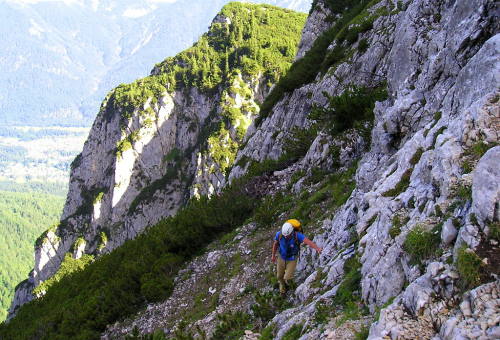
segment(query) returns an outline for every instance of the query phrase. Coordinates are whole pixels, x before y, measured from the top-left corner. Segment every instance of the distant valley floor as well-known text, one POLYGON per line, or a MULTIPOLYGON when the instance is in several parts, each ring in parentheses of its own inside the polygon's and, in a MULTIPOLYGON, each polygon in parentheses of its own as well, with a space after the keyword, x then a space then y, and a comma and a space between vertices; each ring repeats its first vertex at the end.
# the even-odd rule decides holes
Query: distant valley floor
POLYGON ((81 152, 89 131, 89 127, 54 127, 48 128, 26 127, 16 127, 14 128, 9 128, 9 133, 3 133, 4 137, 0 139, 0 180, 14 180, 18 182, 37 180, 68 183, 69 178, 69 171, 71 163, 77 154, 81 152))

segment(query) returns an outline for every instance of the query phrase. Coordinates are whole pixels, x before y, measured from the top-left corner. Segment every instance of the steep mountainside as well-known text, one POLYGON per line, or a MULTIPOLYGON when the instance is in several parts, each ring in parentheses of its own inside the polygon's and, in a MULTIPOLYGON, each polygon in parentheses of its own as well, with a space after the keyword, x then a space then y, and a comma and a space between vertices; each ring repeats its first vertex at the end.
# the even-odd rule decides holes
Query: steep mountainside
POLYGON ((298 285, 291 300, 293 306, 280 305, 279 300, 263 299, 261 295, 247 296, 251 288, 266 292, 271 286, 261 281, 270 267, 262 262, 270 252, 270 243, 254 249, 255 242, 272 238, 273 230, 261 229, 261 236, 252 236, 253 224, 238 230, 233 242, 225 246, 213 244, 210 252, 186 268, 192 276, 166 302, 150 306, 140 317, 112 327, 105 339, 136 330, 145 335, 161 328, 181 339, 178 328, 170 329, 178 319, 169 316, 184 305, 188 316, 196 318, 197 302, 189 303, 196 292, 216 293, 217 309, 188 326, 194 334, 238 334, 248 339, 255 337, 250 330, 260 329, 262 338, 295 338, 442 339, 473 338, 496 339, 500 337, 499 281, 500 265, 498 256, 500 187, 498 170, 500 120, 499 5, 498 1, 459 1, 363 2, 338 18, 334 2, 315 2, 304 32, 296 62, 267 98, 255 123, 248 129, 243 148, 239 151, 229 178, 238 178, 258 162, 278 171, 260 177, 267 198, 263 204, 268 208, 253 217, 256 222, 273 222, 277 226, 289 217, 299 218, 309 226, 315 242, 325 248, 318 258, 306 247, 296 275, 298 285), (241 256, 246 267, 228 281, 204 283, 204 277, 233 255, 229 268, 237 264, 236 255, 241 256), (388 99, 376 101, 371 118, 360 103, 377 89, 386 88, 388 99), (356 172, 350 179, 354 187, 337 178, 354 168, 356 172), (239 314, 216 318, 216 314, 239 309, 252 314, 239 314), (339 209, 336 199, 346 192, 349 198, 339 209), (291 167, 286 160, 299 158, 291 167))
POLYGON ((284 73, 293 61, 306 15, 267 5, 243 5, 231 3, 215 18, 208 34, 204 34, 193 47, 156 65, 151 76, 127 85, 123 84, 111 91, 104 101, 81 154, 72 162, 69 192, 60 223, 41 235, 35 246, 35 266, 29 280, 23 283, 18 290, 11 311, 31 298, 31 291, 56 273, 68 252, 72 252, 78 260, 84 253, 97 255, 106 253, 132 238, 149 226, 174 213, 192 197, 214 194, 219 188, 248 127, 273 83, 284 73))
POLYGON ((273 104, 266 117, 265 102, 258 120, 247 131, 244 147, 238 154, 230 178, 238 178, 257 162, 281 158, 275 165, 276 169, 305 142, 310 141, 301 151, 303 156, 291 167, 267 177, 268 213, 276 226, 291 215, 310 225, 315 242, 325 248, 320 257, 314 257, 308 248, 304 253, 305 261, 299 263, 293 307, 287 308, 268 300, 266 305, 258 295, 242 300, 249 287, 269 289, 258 279, 270 268, 254 257, 258 254, 270 254, 270 244, 245 252, 257 239, 242 228, 231 245, 224 247, 214 244, 212 251, 187 268, 192 273, 187 286, 180 286, 168 301, 152 306, 134 321, 116 325, 109 336, 130 332, 135 328, 149 334, 159 327, 168 330, 176 323, 163 321, 181 306, 196 313, 196 301, 189 303, 197 291, 217 292, 217 308, 194 324, 211 334, 218 323, 243 335, 256 325, 242 318, 217 319, 215 314, 241 308, 245 312, 251 307, 256 324, 265 319, 255 306, 277 309, 280 313, 269 319, 268 328, 262 329, 264 338, 354 338, 351 327, 360 334, 368 332, 365 322, 345 321, 359 318, 362 313, 381 317, 369 330, 369 339, 405 339, 475 337, 495 339, 500 336, 498 299, 499 283, 498 235, 499 175, 493 164, 498 163, 499 123, 499 49, 498 2, 443 1, 371 2, 354 14, 331 21, 333 6, 317 1, 306 25, 315 29, 304 33, 298 57, 304 60, 304 69, 316 70, 309 84, 298 61, 284 79, 299 85, 295 89, 286 82, 277 85, 267 99, 273 104), (217 283, 203 284, 203 277, 234 254, 240 254, 246 269, 218 288, 217 283), (373 122, 366 121, 356 105, 362 85, 369 89, 386 86, 388 98, 375 103, 373 122), (355 187, 346 203, 338 209, 332 200, 342 193, 336 190, 342 183, 327 174, 346 171, 355 166, 355 187), (361 124, 344 126, 350 115, 358 115, 361 124), (312 64, 321 52, 323 64, 312 64), (287 195, 300 201, 291 206, 287 195))
MULTIPOLYGON (((201 238, 233 218, 233 205, 226 197, 257 197, 259 205, 251 208, 242 200, 236 229, 206 246, 187 227, 181 241, 172 240, 161 231, 180 237, 184 233, 174 227, 175 218, 160 223, 108 255, 118 257, 121 248, 147 256, 160 251, 143 240, 161 239, 168 252, 198 254, 194 248, 208 250, 180 268, 169 261, 169 274, 141 276, 142 293, 150 303, 139 314, 108 326, 101 338, 159 338, 270 339, 364 338, 373 339, 500 339, 500 263, 498 246, 500 239, 500 145, 500 2, 486 0, 314 1, 293 65, 265 97, 258 116, 249 126, 237 153, 224 152, 215 157, 213 144, 209 147, 212 163, 200 156, 185 162, 186 169, 197 167, 189 195, 220 192, 210 200, 194 200, 185 208, 173 207, 180 219, 197 219, 201 238), (287 218, 298 218, 305 226, 306 234, 324 249, 319 256, 304 246, 290 297, 284 300, 276 292, 272 265, 269 261, 273 234, 287 218), (172 279, 168 298, 148 299, 147 284, 156 277, 172 279)), ((101 216, 101 206, 115 205, 122 214, 133 206, 132 218, 150 223, 144 212, 157 209, 162 200, 120 204, 109 193, 114 192, 125 201, 131 181, 125 180, 126 188, 89 185, 88 179, 106 172, 106 157, 90 158, 84 153, 74 164, 72 189, 65 210, 66 222, 84 221, 78 209, 86 206, 93 217, 83 227, 98 230, 100 216, 112 222, 114 210, 101 216), (79 175, 79 169, 90 169, 85 176, 79 175)), ((136 169, 131 161, 124 161, 142 144, 131 138, 128 148, 121 143, 138 129, 141 115, 126 116, 130 109, 146 110, 155 97, 147 93, 147 105, 121 105, 119 110, 129 119, 122 135, 102 128, 107 105, 117 100, 119 87, 107 100, 93 130, 106 132, 106 138, 88 144, 116 146, 123 169, 136 169)), ((75 236, 47 234, 47 247, 57 241, 61 250, 74 242, 75 236)), ((203 82, 194 84, 191 72, 170 80, 191 85, 193 97, 203 88, 203 82)), ((245 119, 230 115, 226 136, 238 135, 237 126, 245 119)), ((37 267, 34 280, 52 275, 56 266, 37 267)), ((155 69, 156 73, 178 67, 175 60, 167 60, 155 69)), ((30 306, 49 304, 42 299, 19 310, 20 317, 27 317, 30 306)), ((228 150, 230 139, 219 133, 216 140, 228 150)), ((225 16, 213 23, 224 31, 225 16)), ((177 156, 166 149, 166 162, 177 156)), ((99 260, 87 266, 89 271, 97 268, 99 260)), ((140 155, 154 157, 150 150, 140 155)), ((205 84, 213 84, 213 78, 208 77, 205 84)), ((175 190, 169 195, 178 195, 183 191, 175 190)))

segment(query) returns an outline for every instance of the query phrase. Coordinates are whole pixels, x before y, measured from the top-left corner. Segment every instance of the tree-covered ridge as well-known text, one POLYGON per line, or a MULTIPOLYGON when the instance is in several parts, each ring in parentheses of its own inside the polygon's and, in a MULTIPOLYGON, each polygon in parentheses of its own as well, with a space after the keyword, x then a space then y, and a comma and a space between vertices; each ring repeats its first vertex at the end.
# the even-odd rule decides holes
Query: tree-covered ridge
POLYGON ((141 107, 150 97, 154 105, 162 92, 186 89, 195 87, 204 92, 218 91, 218 87, 233 79, 237 74, 250 75, 264 74, 270 84, 274 83, 285 74, 293 61, 307 15, 269 5, 256 5, 234 2, 225 6, 211 25, 209 32, 201 36, 193 46, 174 57, 170 57, 155 66, 151 76, 138 80, 130 84, 121 84, 110 93, 101 110, 101 115, 107 120, 111 119, 115 109, 120 109, 123 120, 128 120, 135 109, 141 107), (114 104, 109 106, 108 101, 114 104))
MULTIPOLYGON (((27 276, 33 263, 33 245, 38 235, 50 225, 56 222, 61 214, 64 201, 64 197, 31 192, 12 192, 1 190, 0 195, 0 308, 0 320, 5 320, 8 309, 13 299, 15 286, 27 276)), ((2 186, 16 189, 15 184, 2 186)), ((23 190, 25 186, 17 186, 19 191, 23 190)))
POLYGON ((155 66, 154 73, 168 74, 169 88, 188 88, 192 86, 204 91, 209 91, 220 84, 230 76, 232 70, 239 69, 246 75, 254 75, 260 72, 264 73, 269 80, 274 83, 287 71, 293 61, 300 37, 298 33, 303 28, 307 15, 268 5, 253 5, 234 2, 225 6, 212 24, 208 33, 201 36, 193 46, 173 58, 169 58, 155 66))

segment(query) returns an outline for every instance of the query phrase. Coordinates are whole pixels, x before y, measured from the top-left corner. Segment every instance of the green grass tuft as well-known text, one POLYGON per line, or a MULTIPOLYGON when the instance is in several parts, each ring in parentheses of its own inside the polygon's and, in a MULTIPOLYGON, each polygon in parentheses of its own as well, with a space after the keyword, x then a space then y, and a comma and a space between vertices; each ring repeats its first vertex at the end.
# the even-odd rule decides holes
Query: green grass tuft
POLYGON ((468 248, 464 245, 458 250, 458 254, 457 258, 456 263, 460 277, 462 289, 466 290, 473 289, 481 284, 480 278, 484 270, 485 265, 479 256, 475 252, 468 248))
POLYGON ((401 178, 400 182, 398 182, 394 188, 387 191, 382 194, 382 196, 387 197, 394 197, 399 195, 408 189, 410 183, 410 179, 414 169, 411 167, 406 170, 403 174, 401 178))
POLYGON ((408 252, 412 258, 412 262, 415 264, 419 264, 425 259, 429 258, 435 251, 440 242, 440 237, 428 230, 419 225, 410 231, 404 244, 404 250, 408 252))

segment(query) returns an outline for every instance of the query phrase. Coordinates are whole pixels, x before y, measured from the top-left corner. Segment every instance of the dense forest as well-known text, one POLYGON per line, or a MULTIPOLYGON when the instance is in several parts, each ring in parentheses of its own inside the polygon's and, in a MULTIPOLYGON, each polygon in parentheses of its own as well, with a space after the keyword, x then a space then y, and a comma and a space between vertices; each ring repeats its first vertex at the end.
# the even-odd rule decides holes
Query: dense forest
POLYGON ((56 223, 61 215, 67 186, 60 183, 46 183, 36 182, 20 184, 3 180, 0 184, 0 251, 1 255, 0 260, 0 320, 5 320, 7 311, 14 296, 14 287, 26 277, 33 265, 33 245, 39 234, 52 224, 56 223))
POLYGON ((47 182, 37 181, 18 182, 7 180, 3 181, 0 181, 0 191, 5 192, 3 191, 18 193, 25 193, 46 194, 56 196, 66 197, 68 190, 68 184, 60 182, 53 182, 45 181, 47 182))

